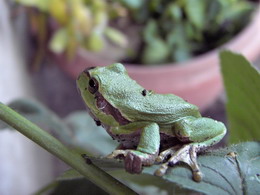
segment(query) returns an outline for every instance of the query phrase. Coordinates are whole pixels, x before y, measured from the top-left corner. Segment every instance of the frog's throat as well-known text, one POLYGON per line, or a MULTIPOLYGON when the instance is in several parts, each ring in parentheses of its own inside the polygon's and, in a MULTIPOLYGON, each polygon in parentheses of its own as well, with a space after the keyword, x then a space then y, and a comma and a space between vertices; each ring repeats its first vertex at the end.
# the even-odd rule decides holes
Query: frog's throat
POLYGON ((114 107, 104 98, 100 92, 96 92, 95 94, 96 106, 99 110, 108 115, 114 116, 112 117, 121 125, 125 125, 129 123, 130 123, 130 121, 123 117, 119 110, 114 107))

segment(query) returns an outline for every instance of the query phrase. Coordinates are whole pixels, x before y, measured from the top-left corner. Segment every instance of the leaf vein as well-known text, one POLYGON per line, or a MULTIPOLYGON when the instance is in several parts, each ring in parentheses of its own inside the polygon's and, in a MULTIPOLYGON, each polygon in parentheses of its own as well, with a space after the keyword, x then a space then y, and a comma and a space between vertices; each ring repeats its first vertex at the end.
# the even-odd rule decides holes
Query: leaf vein
MULTIPOLYGON (((185 187, 187 189, 193 190, 193 191, 205 193, 204 187, 203 189, 195 189, 189 186, 182 184, 184 183, 178 182, 176 179, 175 181, 168 178, 164 178, 168 181, 174 183, 177 185, 179 185, 181 187, 185 187)), ((212 186, 216 186, 215 187, 220 189, 225 192, 227 192, 227 193, 232 195, 231 193, 227 191, 223 188, 220 186, 218 186, 212 183, 208 182, 207 182, 203 180, 203 182, 212 186)), ((179 178, 187 179, 187 177, 186 176, 178 175, 179 178)))
POLYGON ((246 194, 245 184, 246 182, 242 174, 242 171, 239 163, 237 157, 235 157, 235 161, 237 165, 238 171, 240 177, 241 183, 241 189, 244 195, 245 194, 246 194))
MULTIPOLYGON (((226 177, 221 173, 210 167, 203 165, 202 166, 211 170, 220 175, 230 186, 234 192, 235 195, 236 193, 236 191, 234 187, 226 177)), ((226 190, 225 189, 218 186, 216 186, 224 190, 225 192, 226 190)), ((231 192, 227 191, 229 194, 233 194, 231 192)))

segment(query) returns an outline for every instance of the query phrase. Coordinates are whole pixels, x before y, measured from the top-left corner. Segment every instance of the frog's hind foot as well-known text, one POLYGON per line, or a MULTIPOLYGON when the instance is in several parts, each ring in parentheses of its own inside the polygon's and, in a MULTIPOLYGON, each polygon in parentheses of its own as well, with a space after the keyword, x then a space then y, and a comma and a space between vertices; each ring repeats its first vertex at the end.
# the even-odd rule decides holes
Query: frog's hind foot
POLYGON ((161 152, 157 157, 155 161, 157 162, 155 163, 161 163, 165 162, 178 151, 179 148, 180 150, 181 146, 179 145, 175 145, 177 146, 174 146, 161 152))
POLYGON ((171 148, 163 152, 158 156, 157 161, 157 162, 160 161, 162 162, 167 156, 171 155, 170 159, 166 162, 162 164, 160 168, 156 170, 154 174, 157 176, 163 176, 166 172, 169 167, 174 165, 178 162, 183 162, 189 165, 192 171, 193 175, 193 179, 198 182, 200 182, 202 179, 202 174, 197 163, 197 150, 196 152, 197 147, 195 145, 189 144, 187 145, 185 145, 176 152, 175 153, 175 148, 171 148))

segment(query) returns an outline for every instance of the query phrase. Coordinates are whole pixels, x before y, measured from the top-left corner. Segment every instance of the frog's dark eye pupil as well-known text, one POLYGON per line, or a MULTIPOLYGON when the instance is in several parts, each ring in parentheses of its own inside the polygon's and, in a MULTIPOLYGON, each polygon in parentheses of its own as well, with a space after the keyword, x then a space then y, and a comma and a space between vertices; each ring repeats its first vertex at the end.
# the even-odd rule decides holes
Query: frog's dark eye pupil
POLYGON ((90 93, 94 94, 98 89, 98 84, 96 80, 92 78, 89 80, 89 89, 90 93))
POLYGON ((92 78, 89 82, 89 86, 93 88, 95 87, 95 83, 93 79, 92 78))

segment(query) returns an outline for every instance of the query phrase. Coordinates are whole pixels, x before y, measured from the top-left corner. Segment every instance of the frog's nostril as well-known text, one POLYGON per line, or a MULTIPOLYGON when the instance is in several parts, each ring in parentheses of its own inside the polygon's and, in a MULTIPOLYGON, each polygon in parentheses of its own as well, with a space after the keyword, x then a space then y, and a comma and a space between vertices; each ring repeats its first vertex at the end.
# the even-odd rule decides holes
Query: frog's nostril
POLYGON ((88 71, 95 68, 95 66, 91 66, 93 67, 89 67, 84 70, 85 73, 88 74, 88 71))

